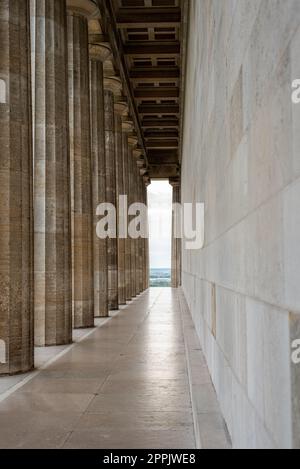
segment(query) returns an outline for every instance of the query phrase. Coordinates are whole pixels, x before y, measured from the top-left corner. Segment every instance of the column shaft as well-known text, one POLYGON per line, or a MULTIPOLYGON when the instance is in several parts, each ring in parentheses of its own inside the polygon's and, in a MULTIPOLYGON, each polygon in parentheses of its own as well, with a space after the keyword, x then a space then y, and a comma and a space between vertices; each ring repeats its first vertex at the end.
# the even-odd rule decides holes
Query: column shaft
POLYGON ((68 15, 69 79, 69 111, 70 133, 71 177, 72 211, 72 261, 73 283, 73 315, 75 328, 92 327, 94 322, 93 237, 93 225, 92 182, 90 132, 90 110, 89 77, 88 23, 86 18, 70 11, 68 15))
MULTIPOLYGON (((132 297, 131 286, 131 241, 128 235, 125 241, 125 292, 126 300, 130 301, 132 297)), ((130 200, 129 195, 129 184, 130 174, 128 160, 129 156, 128 145, 128 137, 126 132, 123 132, 123 136, 122 140, 123 146, 123 157, 124 179, 124 194, 127 195, 127 199, 128 205, 130 200)), ((128 214, 127 216, 127 223, 128 221, 128 214)))
POLYGON ((35 106, 33 111, 34 121, 34 243, 35 247, 34 264, 34 303, 35 325, 35 344, 39 346, 60 345, 70 343, 72 339, 71 266, 70 201, 69 135, 68 130, 68 79, 67 56, 67 25, 66 2, 59 0, 52 1, 38 0, 35 4, 35 46, 35 77, 34 100, 35 106))
MULTIPOLYGON (((116 162, 116 172, 117 194, 117 207, 118 227, 120 227, 121 220, 119 216, 119 196, 124 196, 124 177, 123 154, 122 129, 122 118, 120 113, 115 112, 115 140, 116 162)), ((119 304, 122 305, 126 304, 125 270, 125 239, 118 236, 118 286, 119 304)))
POLYGON ((96 232, 96 228, 98 220, 96 213, 97 206, 101 203, 106 203, 106 172, 105 149, 104 112, 103 66, 102 61, 95 59, 90 59, 91 117, 91 145, 92 157, 93 179, 93 217, 94 221, 93 236, 94 282, 94 309, 95 317, 104 317, 108 316, 108 291, 107 268, 107 240, 99 239, 96 232))
POLYGON ((1 0, 0 5, 0 42, 1 46, 0 63, 0 138, 1 158, 0 181, 0 286, 1 292, 0 315, 0 374, 13 374, 30 370, 33 366, 33 227, 32 204, 32 153, 30 77, 30 59, 29 4, 27 0, 1 0))
MULTIPOLYGON (((135 284, 136 290, 136 296, 140 294, 140 267, 139 263, 140 261, 139 252, 140 238, 138 238, 134 240, 135 248, 135 261, 136 265, 135 274, 136 280, 135 284)), ((133 162, 134 166, 134 188, 135 198, 134 202, 137 203, 139 202, 139 172, 136 163, 135 159, 133 162)))
MULTIPOLYGON (((135 182, 134 175, 133 154, 132 147, 133 146, 129 145, 128 157, 129 177, 129 206, 135 202, 135 182)), ((131 260, 131 276, 130 274, 131 281, 131 296, 133 299, 136 295, 136 267, 135 244, 135 240, 130 237, 131 260)), ((129 217, 129 222, 130 222, 133 217, 129 217)))
MULTIPOLYGON (((176 211, 173 211, 172 218, 172 252, 171 275, 171 284, 172 288, 178 288, 181 284, 181 239, 175 237, 176 229, 178 222, 176 211)), ((176 183, 173 183, 173 204, 179 204, 181 200, 180 189, 180 182, 176 183)))
MULTIPOLYGON (((145 281, 144 288, 145 290, 149 288, 150 280, 149 276, 150 274, 149 255, 149 238, 148 236, 145 240, 145 250, 144 259, 145 264, 144 275, 145 275, 144 280, 145 281)), ((144 198, 145 204, 148 208, 148 198, 147 185, 145 185, 144 188, 144 198)))
MULTIPOLYGON (((139 289, 140 293, 143 292, 144 288, 143 281, 143 250, 144 240, 141 236, 141 238, 139 238, 139 289)), ((139 200, 139 201, 142 205, 143 202, 142 191, 142 179, 140 175, 139 174, 138 180, 139 200)))
MULTIPOLYGON (((115 144, 115 136, 114 132, 115 128, 114 115, 114 96, 112 91, 105 89, 104 93, 105 123, 105 140, 106 162, 106 192, 107 202, 116 207, 116 167, 115 144)), ((118 251, 117 238, 113 239, 111 238, 107 240, 108 264, 108 293, 109 309, 114 310, 118 310, 118 251)))

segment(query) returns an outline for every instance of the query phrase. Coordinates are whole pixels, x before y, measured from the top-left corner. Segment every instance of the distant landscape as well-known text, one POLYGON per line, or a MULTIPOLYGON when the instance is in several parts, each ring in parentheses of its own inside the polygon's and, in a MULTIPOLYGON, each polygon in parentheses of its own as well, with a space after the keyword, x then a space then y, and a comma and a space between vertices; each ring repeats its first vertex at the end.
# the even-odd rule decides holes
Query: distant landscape
POLYGON ((153 287, 171 287, 171 269, 165 268, 157 268, 153 269, 154 268, 150 269, 150 286, 153 287))

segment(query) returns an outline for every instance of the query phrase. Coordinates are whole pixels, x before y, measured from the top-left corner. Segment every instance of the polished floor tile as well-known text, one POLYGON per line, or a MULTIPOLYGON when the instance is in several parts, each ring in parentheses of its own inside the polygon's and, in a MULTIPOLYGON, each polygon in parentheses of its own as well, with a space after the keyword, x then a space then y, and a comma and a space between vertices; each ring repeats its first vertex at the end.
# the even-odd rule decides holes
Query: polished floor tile
POLYGON ((88 336, 0 403, 0 448, 138 448, 195 448, 195 441, 190 392, 180 309, 176 291, 169 289, 153 289, 139 297, 117 313, 113 313, 112 318, 97 328, 88 336))

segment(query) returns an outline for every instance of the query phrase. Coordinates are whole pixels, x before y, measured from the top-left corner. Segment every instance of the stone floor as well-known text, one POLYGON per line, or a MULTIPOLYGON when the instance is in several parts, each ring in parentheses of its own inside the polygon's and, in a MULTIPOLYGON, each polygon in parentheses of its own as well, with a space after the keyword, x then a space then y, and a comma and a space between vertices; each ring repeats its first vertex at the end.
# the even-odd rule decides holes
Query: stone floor
MULTIPOLYGON (((65 350, 49 363, 7 391, 0 401, 0 448, 103 448, 107 449, 158 448, 195 448, 196 442, 188 372, 186 347, 178 295, 176 291, 169 289, 153 289, 138 298, 107 321, 103 322, 79 342, 65 350)), ((2 385, 7 378, 1 378, 2 385)))

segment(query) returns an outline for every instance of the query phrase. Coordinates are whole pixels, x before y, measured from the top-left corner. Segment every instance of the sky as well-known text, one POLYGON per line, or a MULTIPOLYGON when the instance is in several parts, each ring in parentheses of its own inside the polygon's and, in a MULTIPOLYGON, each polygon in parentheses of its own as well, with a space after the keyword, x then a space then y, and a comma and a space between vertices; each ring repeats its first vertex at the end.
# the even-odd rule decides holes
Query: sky
POLYGON ((150 268, 171 268, 171 245, 172 223, 172 188, 168 181, 152 181, 151 185, 148 188, 149 221, 150 240, 150 268))

